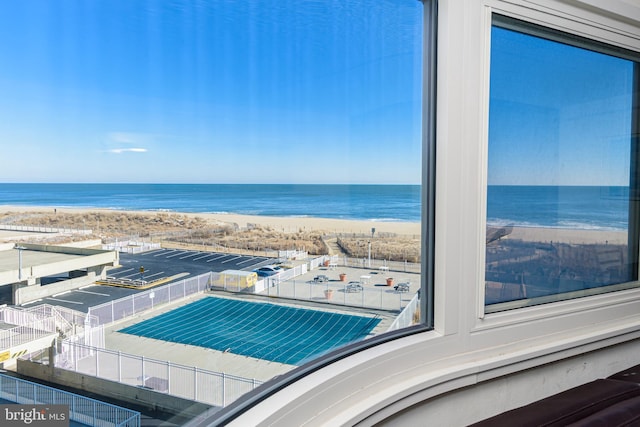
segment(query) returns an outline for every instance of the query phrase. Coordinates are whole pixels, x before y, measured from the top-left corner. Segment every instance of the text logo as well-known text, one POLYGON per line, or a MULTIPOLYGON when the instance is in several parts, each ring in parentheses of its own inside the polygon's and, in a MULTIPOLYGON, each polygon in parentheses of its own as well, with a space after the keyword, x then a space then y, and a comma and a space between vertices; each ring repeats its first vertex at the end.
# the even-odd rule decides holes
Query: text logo
POLYGON ((10 404, 6 405, 0 405, 0 425, 5 426, 26 426, 69 427, 69 409, 68 405, 31 405, 10 404))

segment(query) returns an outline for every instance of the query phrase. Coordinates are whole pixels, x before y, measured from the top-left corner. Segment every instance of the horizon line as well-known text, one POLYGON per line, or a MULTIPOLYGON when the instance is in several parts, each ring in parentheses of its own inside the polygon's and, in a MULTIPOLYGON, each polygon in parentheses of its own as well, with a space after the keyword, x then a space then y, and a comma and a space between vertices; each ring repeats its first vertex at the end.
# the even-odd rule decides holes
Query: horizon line
POLYGON ((41 184, 48 185, 351 185, 374 186, 421 186, 421 183, 314 183, 276 182, 270 183, 258 182, 254 183, 246 182, 224 182, 218 183, 188 182, 0 182, 0 185, 37 185, 41 184))

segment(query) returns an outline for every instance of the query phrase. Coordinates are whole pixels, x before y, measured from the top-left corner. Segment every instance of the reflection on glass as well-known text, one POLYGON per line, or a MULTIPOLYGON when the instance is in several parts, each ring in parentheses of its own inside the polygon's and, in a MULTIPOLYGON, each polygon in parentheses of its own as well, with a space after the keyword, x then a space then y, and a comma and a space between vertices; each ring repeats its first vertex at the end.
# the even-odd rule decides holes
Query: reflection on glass
POLYGON ((569 37, 556 33, 547 33, 528 25, 528 31, 520 31, 516 22, 498 19, 492 28, 487 207, 485 298, 488 311, 542 303, 616 289, 612 286, 637 279, 635 243, 629 231, 633 216, 630 195, 632 152, 634 62, 612 55, 584 42, 580 47, 571 44, 569 37))

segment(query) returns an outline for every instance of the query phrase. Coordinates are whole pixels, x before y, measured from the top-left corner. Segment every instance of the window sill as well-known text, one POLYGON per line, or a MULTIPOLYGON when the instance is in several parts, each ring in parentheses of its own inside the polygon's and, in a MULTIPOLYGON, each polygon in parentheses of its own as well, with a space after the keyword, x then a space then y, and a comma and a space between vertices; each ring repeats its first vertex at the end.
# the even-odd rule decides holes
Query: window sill
MULTIPOLYGON (((287 384, 267 396, 258 400, 239 402, 238 408, 244 406, 231 421, 229 425, 301 425, 308 423, 334 425, 354 425, 360 422, 371 423, 380 422, 408 408, 439 396, 496 379, 564 361, 573 357, 620 344, 640 339, 640 332, 637 327, 640 315, 614 325, 603 325, 595 331, 557 335, 550 335, 535 345, 514 344, 481 348, 474 351, 468 348, 469 342, 459 335, 443 336, 434 331, 422 331, 373 346, 322 366, 314 371, 289 381, 284 377, 264 386, 273 387, 282 381, 287 384)), ((606 368, 613 372, 626 368, 623 361, 612 361, 606 368)), ((593 370, 594 379, 604 374, 599 371, 593 370)))

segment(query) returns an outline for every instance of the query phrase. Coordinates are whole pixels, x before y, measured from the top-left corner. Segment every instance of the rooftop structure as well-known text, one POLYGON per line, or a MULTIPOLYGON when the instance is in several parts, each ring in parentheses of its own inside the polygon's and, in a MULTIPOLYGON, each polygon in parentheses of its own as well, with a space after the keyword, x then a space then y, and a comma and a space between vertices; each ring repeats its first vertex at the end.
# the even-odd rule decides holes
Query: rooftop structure
POLYGON ((118 252, 92 249, 33 244, 5 244, 0 246, 0 286, 12 286, 13 304, 19 305, 34 301, 45 296, 49 296, 90 284, 97 280, 106 278, 106 268, 118 265, 118 252), (47 281, 46 277, 56 276, 55 282, 47 281))

